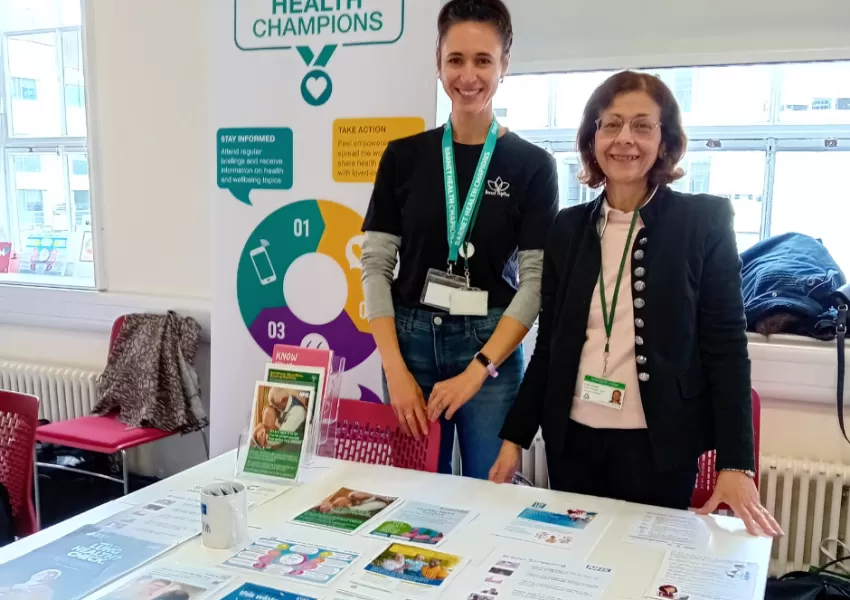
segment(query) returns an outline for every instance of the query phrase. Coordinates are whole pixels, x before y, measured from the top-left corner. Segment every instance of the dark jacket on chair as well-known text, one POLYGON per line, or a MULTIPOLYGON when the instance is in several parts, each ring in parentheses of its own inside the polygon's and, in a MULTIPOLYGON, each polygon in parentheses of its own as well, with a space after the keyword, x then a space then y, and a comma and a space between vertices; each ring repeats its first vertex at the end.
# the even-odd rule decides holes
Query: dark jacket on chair
MULTIPOLYGON (((644 298, 644 308, 635 308, 636 355, 647 357, 645 364, 636 367, 646 381, 640 381, 640 392, 656 465, 661 471, 683 466, 707 450, 717 449, 717 468, 754 469, 750 368, 741 287, 741 264, 736 247, 731 202, 715 196, 680 194, 665 187, 639 212, 645 225, 634 237, 630 268, 645 267, 645 291, 634 296, 644 298), (645 253, 641 261, 634 258, 638 249, 645 253)), ((502 428, 501 437, 528 448, 541 425, 549 461, 557 461, 564 449, 581 353, 585 340, 589 311, 600 268, 601 247, 597 224, 602 214, 602 198, 561 211, 551 229, 545 250, 541 310, 536 347, 515 403, 502 428)))

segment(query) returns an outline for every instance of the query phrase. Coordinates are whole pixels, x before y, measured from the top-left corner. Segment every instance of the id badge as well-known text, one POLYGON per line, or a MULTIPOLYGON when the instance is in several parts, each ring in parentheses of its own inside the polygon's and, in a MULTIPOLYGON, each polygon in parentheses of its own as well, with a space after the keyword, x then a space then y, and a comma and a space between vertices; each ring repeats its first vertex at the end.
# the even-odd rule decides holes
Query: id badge
POLYGON ((464 316, 487 316, 488 312, 488 292, 484 290, 464 288, 464 289, 453 289, 450 294, 450 306, 449 311, 451 315, 464 316))
POLYGON ((443 271, 436 269, 429 269, 420 300, 422 304, 428 306, 442 310, 449 311, 451 307, 451 299, 452 293, 456 290, 462 290, 467 288, 467 283, 465 277, 451 275, 443 271))
POLYGON ((583 381, 581 391, 581 400, 589 402, 617 410, 622 410, 623 404, 625 399, 626 385, 621 383, 591 376, 586 374, 583 381))

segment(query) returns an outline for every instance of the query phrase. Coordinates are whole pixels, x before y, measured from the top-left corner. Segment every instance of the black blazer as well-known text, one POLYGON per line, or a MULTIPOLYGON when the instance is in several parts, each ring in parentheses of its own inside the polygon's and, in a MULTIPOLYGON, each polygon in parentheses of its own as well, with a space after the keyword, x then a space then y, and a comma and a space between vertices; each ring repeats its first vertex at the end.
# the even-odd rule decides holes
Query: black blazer
MULTIPOLYGON (((657 469, 666 470, 686 465, 708 449, 717 449, 717 468, 754 469, 750 366, 741 285, 741 264, 736 245, 731 202, 718 196, 681 194, 663 186, 640 213, 645 226, 634 237, 630 269, 645 268, 644 277, 632 276, 633 284, 642 279, 645 291, 634 290, 635 350, 641 397, 657 469)), ((596 225, 602 215, 602 197, 593 202, 561 210, 551 228, 545 249, 541 310, 536 347, 517 397, 501 431, 502 438, 528 448, 541 425, 549 460, 556 461, 563 452, 581 353, 585 340, 589 311, 601 264, 601 247, 596 225)))

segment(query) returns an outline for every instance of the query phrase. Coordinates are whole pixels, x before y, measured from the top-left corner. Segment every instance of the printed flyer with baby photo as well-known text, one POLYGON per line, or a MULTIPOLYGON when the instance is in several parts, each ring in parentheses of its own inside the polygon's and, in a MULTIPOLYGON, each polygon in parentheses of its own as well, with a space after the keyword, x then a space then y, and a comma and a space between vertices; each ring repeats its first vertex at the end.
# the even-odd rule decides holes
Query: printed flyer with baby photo
POLYGON ((368 597, 377 600, 398 600, 404 598, 429 599, 439 597, 448 587, 465 565, 467 561, 462 557, 419 547, 401 544, 392 544, 377 556, 361 571, 352 576, 340 589, 356 595, 368 597))
POLYGON ((560 549, 573 551, 580 555, 585 556, 591 551, 611 522, 611 514, 604 514, 576 507, 555 510, 540 502, 536 502, 515 516, 502 530, 494 532, 495 535, 539 544, 560 549))
POLYGON ((245 472, 293 481, 297 479, 307 449, 310 430, 308 419, 315 397, 315 386, 266 382, 258 382, 255 387, 250 424, 250 437, 243 470, 245 472))
POLYGON ((398 498, 379 495, 368 492, 346 488, 340 488, 317 505, 300 514, 293 519, 293 523, 315 526, 347 534, 354 534, 364 527, 374 518, 387 512, 389 508, 397 502, 398 498))
POLYGON ((375 537, 431 546, 439 546, 451 532, 472 520, 477 515, 471 511, 413 501, 406 501, 384 521, 371 531, 369 535, 375 537))

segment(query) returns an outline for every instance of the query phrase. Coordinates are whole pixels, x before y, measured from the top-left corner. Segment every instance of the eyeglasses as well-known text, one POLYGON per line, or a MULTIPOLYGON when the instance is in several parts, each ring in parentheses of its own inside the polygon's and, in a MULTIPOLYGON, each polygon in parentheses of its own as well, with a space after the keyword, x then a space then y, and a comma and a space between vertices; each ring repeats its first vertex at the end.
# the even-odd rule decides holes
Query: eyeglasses
MULTIPOLYGON (((648 117, 636 117, 629 122, 629 130, 635 138, 642 139, 648 139, 652 136, 661 123, 648 117)), ((595 121, 598 133, 603 137, 608 138, 612 138, 619 135, 626 123, 618 117, 602 117, 595 121)))

